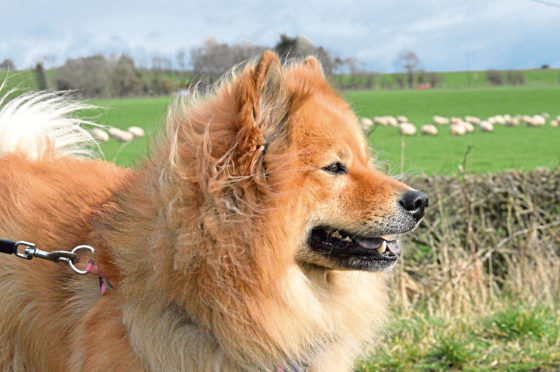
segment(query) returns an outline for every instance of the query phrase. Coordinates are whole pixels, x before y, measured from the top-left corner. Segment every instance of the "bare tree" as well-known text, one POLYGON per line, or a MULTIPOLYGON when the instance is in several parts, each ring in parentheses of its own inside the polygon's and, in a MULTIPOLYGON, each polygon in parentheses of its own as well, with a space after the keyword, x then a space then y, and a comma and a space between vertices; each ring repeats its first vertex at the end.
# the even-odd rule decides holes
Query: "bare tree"
POLYGON ((15 66, 14 62, 10 59, 6 58, 0 64, 0 70, 8 70, 13 71, 15 70, 15 66))
POLYGON ((162 60, 162 66, 164 71, 170 71, 172 67, 172 62, 171 58, 166 57, 162 57, 161 62, 162 60))
POLYGON ((412 88, 414 83, 414 75, 416 71, 418 71, 420 64, 419 60, 415 53, 409 50, 401 52, 397 58, 396 63, 398 67, 403 69, 407 72, 408 82, 409 88, 412 88))
POLYGON ((235 65, 239 64, 259 55, 267 49, 262 46, 248 42, 243 42, 230 45, 226 43, 220 43, 216 38, 212 37, 207 39, 201 47, 195 48, 190 51, 192 65, 195 73, 208 76, 210 79, 214 79, 230 69, 235 65))
POLYGON ((365 63, 354 57, 348 57, 343 59, 337 56, 334 60, 335 69, 342 73, 348 73, 351 75, 356 75, 365 73, 365 63))
MULTIPOLYGON (((212 37, 207 39, 201 47, 191 49, 190 53, 193 70, 196 74, 208 76, 212 80, 234 66, 257 56, 267 49, 266 47, 248 42, 241 42, 230 45, 219 42, 216 38, 212 37)), ((326 74, 331 74, 336 67, 336 63, 327 50, 320 46, 314 46, 308 38, 301 36, 292 38, 282 34, 279 42, 273 47, 281 58, 302 58, 312 55, 319 59, 326 74)))
POLYGON ((186 52, 182 49, 178 51, 176 55, 177 62, 181 70, 185 70, 185 62, 186 52))
POLYGON ((152 56, 152 70, 156 71, 160 71, 161 70, 163 66, 163 61, 162 63, 163 57, 160 56, 156 54, 157 55, 152 56))

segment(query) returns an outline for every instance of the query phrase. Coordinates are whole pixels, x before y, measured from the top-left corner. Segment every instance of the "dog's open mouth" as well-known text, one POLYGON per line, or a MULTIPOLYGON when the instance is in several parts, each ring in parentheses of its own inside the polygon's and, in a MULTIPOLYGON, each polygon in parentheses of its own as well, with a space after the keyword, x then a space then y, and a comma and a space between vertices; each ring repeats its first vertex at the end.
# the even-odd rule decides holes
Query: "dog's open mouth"
POLYGON ((326 257, 330 260, 345 268, 372 271, 379 271, 391 267, 397 259, 400 252, 400 247, 397 240, 391 240, 385 237, 368 237, 354 234, 338 229, 326 227, 316 227, 311 232, 309 239, 309 245, 312 250, 326 257))

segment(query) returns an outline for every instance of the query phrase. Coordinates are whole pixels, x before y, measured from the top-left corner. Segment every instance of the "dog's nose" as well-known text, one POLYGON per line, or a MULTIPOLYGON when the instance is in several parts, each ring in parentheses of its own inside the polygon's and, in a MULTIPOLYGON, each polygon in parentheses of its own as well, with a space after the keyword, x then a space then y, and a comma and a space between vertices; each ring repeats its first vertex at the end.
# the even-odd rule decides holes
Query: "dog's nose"
POLYGON ((402 194, 399 204, 403 207, 405 211, 413 216, 416 220, 420 220, 424 215, 424 209, 429 206, 429 201, 428 196, 424 193, 419 191, 413 190, 408 190, 402 194))

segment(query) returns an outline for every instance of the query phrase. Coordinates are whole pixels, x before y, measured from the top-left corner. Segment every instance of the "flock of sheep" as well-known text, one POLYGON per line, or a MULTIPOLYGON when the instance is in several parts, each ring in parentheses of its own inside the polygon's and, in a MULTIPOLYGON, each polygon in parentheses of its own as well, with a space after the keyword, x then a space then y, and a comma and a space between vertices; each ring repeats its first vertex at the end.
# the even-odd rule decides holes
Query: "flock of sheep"
POLYGON ((145 134, 143 129, 137 126, 130 126, 126 131, 118 128, 113 127, 109 127, 106 131, 103 129, 97 127, 90 130, 91 135, 96 141, 101 142, 108 142, 112 138, 120 142, 131 142, 135 139, 144 136, 145 134))
MULTIPOLYGON (((432 116, 433 124, 422 125, 420 129, 423 135, 437 136, 439 132, 438 127, 448 125, 451 135, 460 136, 474 132, 475 126, 479 127, 481 132, 494 132, 494 125, 503 125, 511 127, 517 126, 523 123, 528 126, 533 127, 545 126, 550 116, 547 112, 539 115, 497 115, 489 117, 484 120, 474 116, 465 116, 464 118, 454 117, 449 118, 438 116, 432 116)), ((367 134, 371 133, 375 126, 389 126, 396 127, 401 135, 413 136, 417 133, 417 129, 416 125, 412 124, 406 116, 377 116, 372 119, 368 118, 361 118, 360 123, 362 130, 367 134)), ((550 126, 555 127, 560 126, 560 114, 548 122, 550 126)))
MULTIPOLYGON (((479 127, 481 132, 493 132, 495 125, 503 125, 511 127, 517 126, 523 123, 528 126, 532 127, 545 126, 550 116, 547 112, 540 115, 518 115, 514 116, 508 115, 498 115, 492 116, 484 120, 474 116, 465 116, 464 118, 454 117, 449 118, 436 115, 432 117, 433 124, 422 125, 420 129, 423 135, 437 136, 439 132, 438 127, 448 125, 451 135, 460 136, 474 132, 475 126, 479 127)), ((412 136, 417 133, 417 129, 416 125, 412 124, 406 116, 400 115, 396 117, 392 116, 377 116, 372 119, 364 117, 360 119, 360 125, 365 134, 369 134, 375 126, 389 126, 396 127, 401 135, 412 136)), ((99 128, 93 128, 90 132, 93 138, 99 142, 107 142, 112 138, 120 142, 131 142, 136 139, 145 135, 144 130, 137 126, 131 126, 126 131, 115 127, 110 127, 106 130, 99 128)), ((560 126, 560 114, 548 122, 550 126, 555 127, 560 126)))

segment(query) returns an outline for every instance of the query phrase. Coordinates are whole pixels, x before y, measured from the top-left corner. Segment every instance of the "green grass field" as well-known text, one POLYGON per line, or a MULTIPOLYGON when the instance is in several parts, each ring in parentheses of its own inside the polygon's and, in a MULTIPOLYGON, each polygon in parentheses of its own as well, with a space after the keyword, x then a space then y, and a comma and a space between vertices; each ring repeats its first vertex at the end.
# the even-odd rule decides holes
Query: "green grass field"
MULTIPOLYGON (((468 146, 473 146, 468 161, 468 170, 479 172, 490 172, 508 169, 533 169, 540 166, 553 167, 560 161, 560 128, 546 127, 532 128, 521 125, 515 128, 497 126, 495 133, 482 133, 477 130, 472 134, 462 137, 451 137, 446 126, 440 127, 440 136, 434 137, 417 136, 404 138, 404 171, 408 173, 445 174, 456 173, 468 146)), ((419 126, 431 122, 432 115, 453 116, 472 115, 486 117, 496 114, 533 114, 548 112, 552 115, 560 115, 560 87, 503 87, 454 90, 408 91, 371 91, 347 92, 346 96, 359 116, 372 117, 376 115, 407 115, 411 121, 419 126)), ((150 134, 155 134, 162 123, 169 100, 165 98, 140 98, 132 99, 99 100, 91 102, 104 109, 87 115, 101 123, 123 128, 133 125, 141 126, 150 134)), ((401 137, 394 127, 378 127, 369 139, 377 159, 393 172, 401 172, 401 137)), ((149 146, 148 138, 143 139, 123 146, 113 141, 103 145, 106 160, 114 160, 121 165, 130 166, 137 164, 142 155, 147 153, 149 146)))
POLYGON ((100 110, 88 111, 83 116, 98 123, 114 126, 125 130, 131 126, 138 126, 144 128, 146 132, 146 136, 130 143, 122 144, 113 140, 101 145, 106 160, 113 161, 123 166, 133 166, 139 164, 144 155, 148 153, 150 145, 150 140, 156 136, 163 123, 167 107, 170 101, 167 97, 160 97, 158 98, 145 98, 104 100, 91 101, 92 104, 100 107, 100 110))
MULTIPOLYGON (((462 137, 451 137, 447 126, 440 127, 440 135, 436 137, 427 137, 419 135, 404 138, 404 171, 408 172, 441 173, 445 174, 456 173, 468 146, 473 146, 469 159, 468 169, 478 172, 490 172, 508 169, 533 169, 539 166, 554 167, 560 160, 560 129, 548 126, 536 128, 532 128, 521 125, 515 128, 496 126, 495 133, 483 133, 477 130, 472 134, 462 137)), ((433 115, 464 117, 466 115, 473 115, 484 118, 497 114, 536 114, 547 112, 555 116, 560 114, 560 87, 502 87, 498 88, 477 88, 456 90, 402 91, 364 91, 347 93, 347 97, 359 116, 371 117, 382 115, 405 115, 418 126, 431 122, 433 115)), ((401 157, 401 138, 394 127, 378 127, 370 137, 370 142, 379 159, 388 162, 393 170, 400 171, 401 157)))
MULTIPOLYGON (((489 86, 486 77, 486 71, 452 71, 450 72, 442 72, 441 74, 444 80, 444 87, 449 88, 480 87, 485 87, 489 86)), ((523 70, 526 86, 540 86, 560 83, 560 70, 556 69, 530 69, 528 70, 523 70)))
MULTIPOLYGON (((491 86, 487 80, 487 75, 486 71, 446 71, 437 73, 442 79, 437 89, 478 88, 491 86)), ((553 69, 539 69, 513 70, 516 72, 522 72, 526 86, 530 87, 539 86, 560 85, 560 69, 553 69)), ((382 82, 389 84, 394 89, 398 88, 395 79, 397 74, 393 73, 376 74, 375 89, 381 89, 382 82)), ((332 77, 332 81, 336 84, 344 85, 348 85, 352 79, 356 79, 364 84, 369 75, 365 74, 360 76, 344 75, 337 75, 332 77)), ((397 75, 404 75, 403 71, 397 75)))
POLYGON ((26 90, 39 90, 40 88, 38 77, 35 70, 22 70, 20 71, 0 71, 0 83, 5 81, 4 91, 15 88, 26 90))

